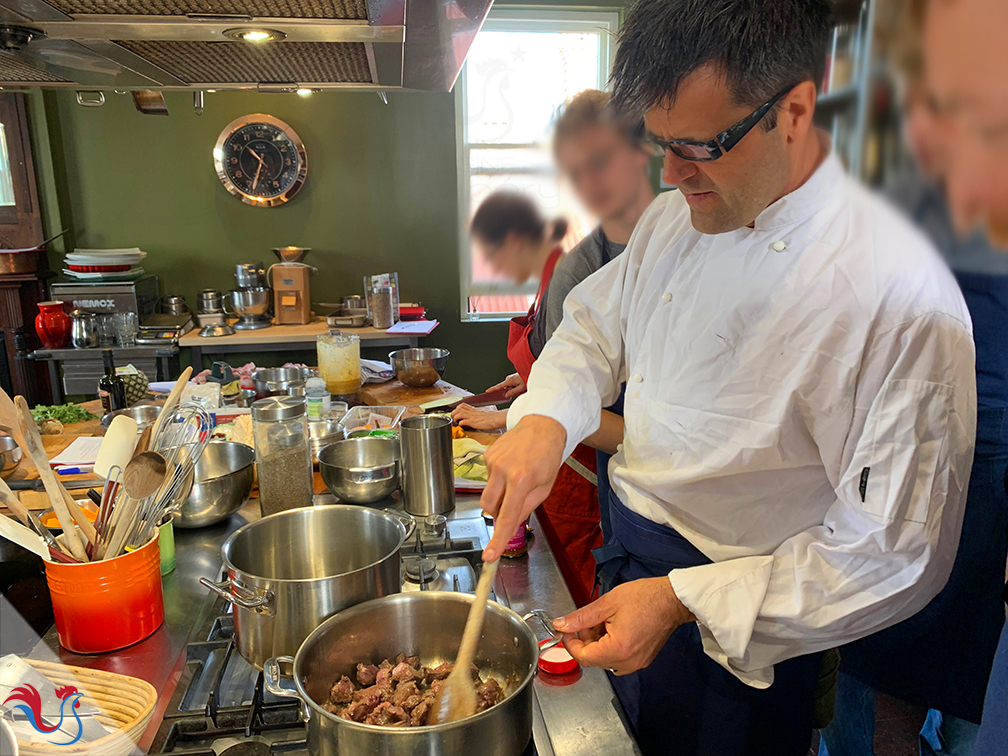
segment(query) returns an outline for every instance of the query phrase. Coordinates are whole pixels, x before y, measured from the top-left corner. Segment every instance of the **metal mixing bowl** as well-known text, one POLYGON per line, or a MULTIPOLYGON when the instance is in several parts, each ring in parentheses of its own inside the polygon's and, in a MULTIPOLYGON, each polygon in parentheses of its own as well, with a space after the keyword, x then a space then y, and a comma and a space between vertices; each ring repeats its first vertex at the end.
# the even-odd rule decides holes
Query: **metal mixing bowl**
POLYGON ((18 467, 22 458, 22 452, 8 427, 0 426, 0 478, 6 479, 14 473, 18 467))
POLYGON ((338 420, 319 420, 317 421, 310 421, 308 424, 311 450, 313 455, 317 457, 320 451, 324 448, 338 441, 344 440, 346 436, 344 427, 338 420))
POLYGON ((344 502, 356 504, 370 504, 383 499, 400 487, 400 448, 398 439, 378 437, 365 437, 339 441, 323 448, 319 453, 320 473, 329 491, 344 502))
POLYGON ((431 348, 411 348, 391 352, 388 357, 396 378, 406 386, 415 387, 426 387, 434 385, 443 375, 446 369, 449 351, 445 349, 431 348))
POLYGON ((193 484, 189 496, 175 517, 175 526, 181 528, 199 528, 225 520, 244 505, 248 499, 253 484, 254 470, 254 450, 247 445, 229 441, 215 441, 208 444, 205 451, 196 464, 193 484))
POLYGON ((145 428, 154 424, 161 411, 162 405, 150 403, 141 403, 114 412, 103 416, 101 420, 101 427, 108 428, 113 418, 118 415, 125 415, 130 417, 136 421, 138 426, 138 431, 142 432, 145 428))
POLYGON ((235 289, 228 291, 232 307, 236 314, 240 316, 245 315, 255 316, 264 315, 272 302, 273 296, 272 289, 268 287, 254 287, 242 289, 235 289))

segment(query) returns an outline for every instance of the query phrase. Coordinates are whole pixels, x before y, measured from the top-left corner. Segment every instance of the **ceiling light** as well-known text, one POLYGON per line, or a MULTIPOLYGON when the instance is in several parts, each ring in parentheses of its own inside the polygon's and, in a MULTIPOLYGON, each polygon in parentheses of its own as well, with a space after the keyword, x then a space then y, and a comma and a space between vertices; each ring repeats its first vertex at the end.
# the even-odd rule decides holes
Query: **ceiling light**
POLYGON ((256 28, 234 28, 223 31, 224 36, 234 40, 257 43, 267 41, 277 41, 282 40, 286 37, 285 33, 274 29, 256 28))
POLYGON ((296 90, 296 94, 303 96, 307 96, 313 93, 313 89, 301 87, 296 90))

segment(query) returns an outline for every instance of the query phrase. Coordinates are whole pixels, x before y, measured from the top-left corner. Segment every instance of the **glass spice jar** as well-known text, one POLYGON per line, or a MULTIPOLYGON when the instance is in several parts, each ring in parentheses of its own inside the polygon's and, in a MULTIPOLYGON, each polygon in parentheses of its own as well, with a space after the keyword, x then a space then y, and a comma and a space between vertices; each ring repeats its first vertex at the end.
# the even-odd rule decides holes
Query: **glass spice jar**
POLYGON ((528 522, 522 523, 518 530, 508 542, 501 556, 505 558, 517 558, 526 554, 529 548, 528 541, 528 522))
POLYGON ((265 516, 290 509, 313 505, 313 477, 305 399, 301 397, 275 396, 256 401, 252 406, 253 432, 261 514, 265 516))

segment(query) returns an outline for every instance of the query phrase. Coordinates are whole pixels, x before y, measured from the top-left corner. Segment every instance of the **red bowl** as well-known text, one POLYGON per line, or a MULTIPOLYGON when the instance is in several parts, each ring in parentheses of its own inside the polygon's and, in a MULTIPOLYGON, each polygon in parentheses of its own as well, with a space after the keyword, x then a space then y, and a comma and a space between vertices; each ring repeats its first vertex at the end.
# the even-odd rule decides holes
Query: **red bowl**
POLYGON ((129 264, 121 265, 92 265, 68 264, 68 269, 75 272, 94 273, 108 273, 129 271, 133 266, 129 264))
MULTIPOLYGON (((552 674, 564 674, 570 672, 578 667, 578 663, 561 644, 541 653, 539 657, 538 664, 539 668, 544 672, 552 674)), ((550 639, 545 639, 538 644, 541 646, 548 642, 550 639)))

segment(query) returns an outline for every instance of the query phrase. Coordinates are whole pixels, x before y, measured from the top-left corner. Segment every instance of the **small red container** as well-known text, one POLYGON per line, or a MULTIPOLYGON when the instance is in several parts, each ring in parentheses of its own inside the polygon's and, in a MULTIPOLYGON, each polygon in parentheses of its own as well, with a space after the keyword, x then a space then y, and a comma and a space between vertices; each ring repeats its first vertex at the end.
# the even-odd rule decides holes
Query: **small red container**
POLYGON ((88 563, 69 564, 46 562, 45 566, 59 641, 63 647, 76 653, 103 653, 127 647, 147 637, 160 627, 164 619, 164 609, 160 567, 160 550, 156 536, 141 548, 110 560, 88 563))
MULTIPOLYGON (((561 644, 544 652, 540 653, 538 664, 539 668, 543 671, 552 674, 564 674, 570 672, 578 667, 578 663, 561 644)), ((540 642, 540 646, 549 642, 549 638, 540 642)))

